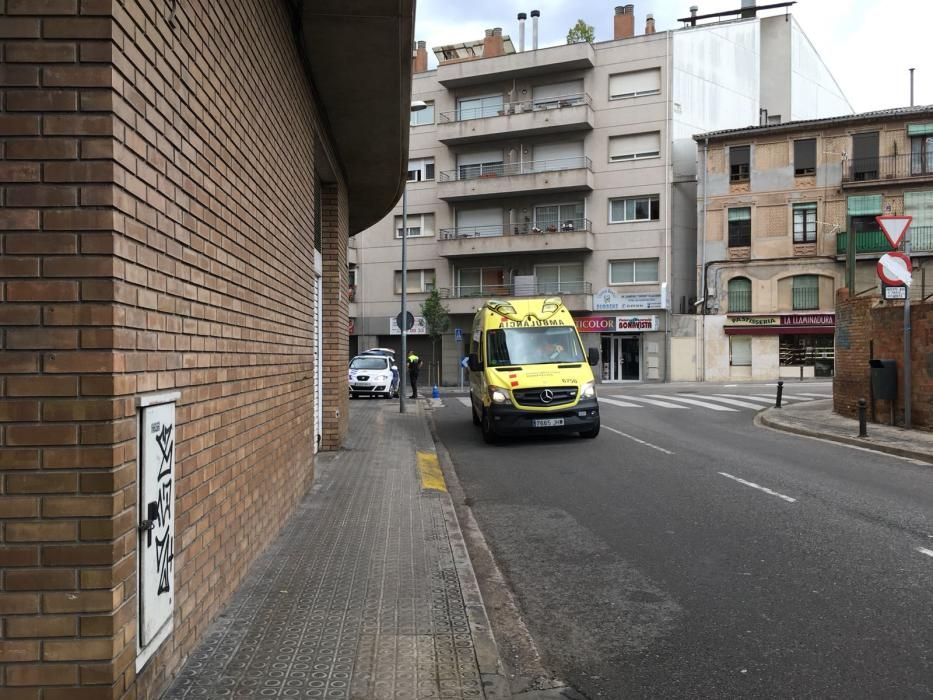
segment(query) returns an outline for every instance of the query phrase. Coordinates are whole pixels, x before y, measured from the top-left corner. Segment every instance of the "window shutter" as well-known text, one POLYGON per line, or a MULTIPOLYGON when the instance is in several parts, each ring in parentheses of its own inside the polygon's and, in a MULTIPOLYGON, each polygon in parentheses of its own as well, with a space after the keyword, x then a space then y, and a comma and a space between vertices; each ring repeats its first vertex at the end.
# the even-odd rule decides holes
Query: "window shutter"
POLYGON ((925 124, 908 124, 907 131, 908 136, 920 136, 933 135, 933 123, 927 123, 925 124))
MULTIPOLYGON (((568 161, 564 164, 567 168, 574 164, 574 160, 582 158, 584 151, 583 142, 572 142, 568 143, 559 143, 535 145, 533 151, 533 157, 534 161, 568 161)), ((558 167, 562 165, 561 163, 553 163, 558 167)))
POLYGON ((751 221, 751 209, 748 207, 741 207, 739 208, 732 208, 728 209, 728 222, 737 221, 751 221))
POLYGON ((611 75, 609 83, 610 98, 627 97, 633 97, 638 95, 655 93, 660 91, 660 69, 655 68, 646 70, 635 71, 611 75))
POLYGON ((914 229, 933 226, 933 191, 925 192, 904 192, 904 213, 913 217, 911 227, 914 229))
POLYGON ((752 362, 751 345, 751 336, 730 336, 731 366, 751 366, 752 362))
POLYGON ((457 166, 474 165, 484 163, 494 163, 503 162, 503 151, 499 150, 489 150, 476 152, 460 154, 457 157, 457 166))
POLYGON ((556 102, 558 98, 581 98, 583 91, 583 80, 570 81, 533 87, 533 102, 536 104, 551 102, 556 102))
POLYGON ((849 196, 847 202, 847 212, 849 216, 855 216, 878 215, 882 214, 882 195, 849 196))
POLYGON ((640 156, 645 158, 650 154, 656 155, 660 154, 660 133, 655 131, 647 133, 610 137, 609 148, 610 160, 632 159, 640 156))
POLYGON ((502 209, 496 208, 487 208, 483 209, 458 210, 456 214, 456 223, 458 228, 475 227, 497 227, 501 228, 503 225, 503 213, 502 209))

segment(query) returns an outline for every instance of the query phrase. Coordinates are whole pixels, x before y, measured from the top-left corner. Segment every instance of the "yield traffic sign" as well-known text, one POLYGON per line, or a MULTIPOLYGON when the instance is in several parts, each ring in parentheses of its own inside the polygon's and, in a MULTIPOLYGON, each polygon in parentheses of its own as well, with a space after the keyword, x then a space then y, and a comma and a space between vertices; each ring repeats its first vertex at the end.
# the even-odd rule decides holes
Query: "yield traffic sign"
POLYGON ((912 221, 912 216, 899 216, 889 215, 887 216, 876 216, 876 221, 880 227, 893 248, 897 249, 912 221))
POLYGON ((910 259, 906 254, 898 252, 884 254, 877 263, 877 274, 884 283, 891 286, 910 286, 912 278, 912 265, 910 259))

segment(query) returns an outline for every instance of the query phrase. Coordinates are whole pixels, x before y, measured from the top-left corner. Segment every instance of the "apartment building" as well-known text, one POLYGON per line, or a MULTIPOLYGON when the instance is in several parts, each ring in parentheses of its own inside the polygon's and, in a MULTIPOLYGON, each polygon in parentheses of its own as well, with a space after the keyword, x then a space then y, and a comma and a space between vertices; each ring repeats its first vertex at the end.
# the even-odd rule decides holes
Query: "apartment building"
POLYGON ((924 274, 933 253, 933 107, 925 106, 698 134, 700 179, 698 210, 700 225, 698 256, 703 318, 698 340, 703 380, 771 379, 776 377, 831 376, 834 368, 835 290, 847 286, 850 297, 882 297, 882 286, 876 271, 877 259, 891 248, 874 217, 885 214, 907 214, 914 218, 910 229, 915 283, 910 289, 911 299, 922 300, 933 294, 933 275, 924 274))
POLYGON ((659 381, 696 372, 695 304, 696 230, 696 145, 691 136, 699 131, 757 124, 764 109, 772 120, 852 112, 847 101, 787 8, 763 18, 753 6, 709 17, 687 16, 681 29, 657 32, 650 14, 636 36, 634 6, 615 7, 612 40, 601 42, 524 48, 524 18, 519 14, 519 47, 497 27, 480 40, 435 48, 438 69, 427 71, 427 42, 419 41, 413 49, 413 99, 428 106, 411 114, 407 221, 403 223, 401 202, 391 214, 356 238, 351 249, 351 347, 398 346, 397 316, 403 282, 415 316, 428 292, 438 288, 453 322, 435 359, 422 325, 416 324, 408 343, 437 367, 442 383, 455 384, 473 313, 489 297, 559 294, 576 316, 586 344, 601 351, 600 381, 659 381), (408 275, 402 282, 400 236, 407 235, 408 275))

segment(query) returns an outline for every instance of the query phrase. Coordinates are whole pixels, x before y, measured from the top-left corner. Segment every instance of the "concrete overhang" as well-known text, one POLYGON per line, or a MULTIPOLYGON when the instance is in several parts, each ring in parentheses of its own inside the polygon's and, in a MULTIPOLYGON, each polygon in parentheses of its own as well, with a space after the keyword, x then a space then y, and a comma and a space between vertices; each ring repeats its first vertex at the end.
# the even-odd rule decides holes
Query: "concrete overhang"
POLYGON ((401 197, 407 168, 411 85, 411 60, 414 30, 415 0, 292 0, 301 29, 302 46, 325 123, 346 181, 349 201, 349 228, 351 236, 374 224, 393 208, 401 197))
POLYGON ((592 68, 595 63, 595 52, 593 46, 587 42, 564 45, 494 57, 463 61, 439 65, 437 71, 437 81, 448 88, 460 87, 485 83, 492 81, 508 80, 552 73, 556 71, 566 71, 592 68))

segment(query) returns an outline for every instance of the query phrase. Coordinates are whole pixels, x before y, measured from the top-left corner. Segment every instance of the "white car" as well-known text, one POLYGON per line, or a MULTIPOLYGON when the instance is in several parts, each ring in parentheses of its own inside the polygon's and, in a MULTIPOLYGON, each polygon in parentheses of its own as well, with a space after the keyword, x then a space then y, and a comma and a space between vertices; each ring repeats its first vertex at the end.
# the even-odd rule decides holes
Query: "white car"
POLYGON ((383 355, 365 354, 354 357, 351 361, 349 367, 349 386, 351 399, 360 396, 372 396, 390 398, 398 394, 398 371, 390 357, 383 355))

